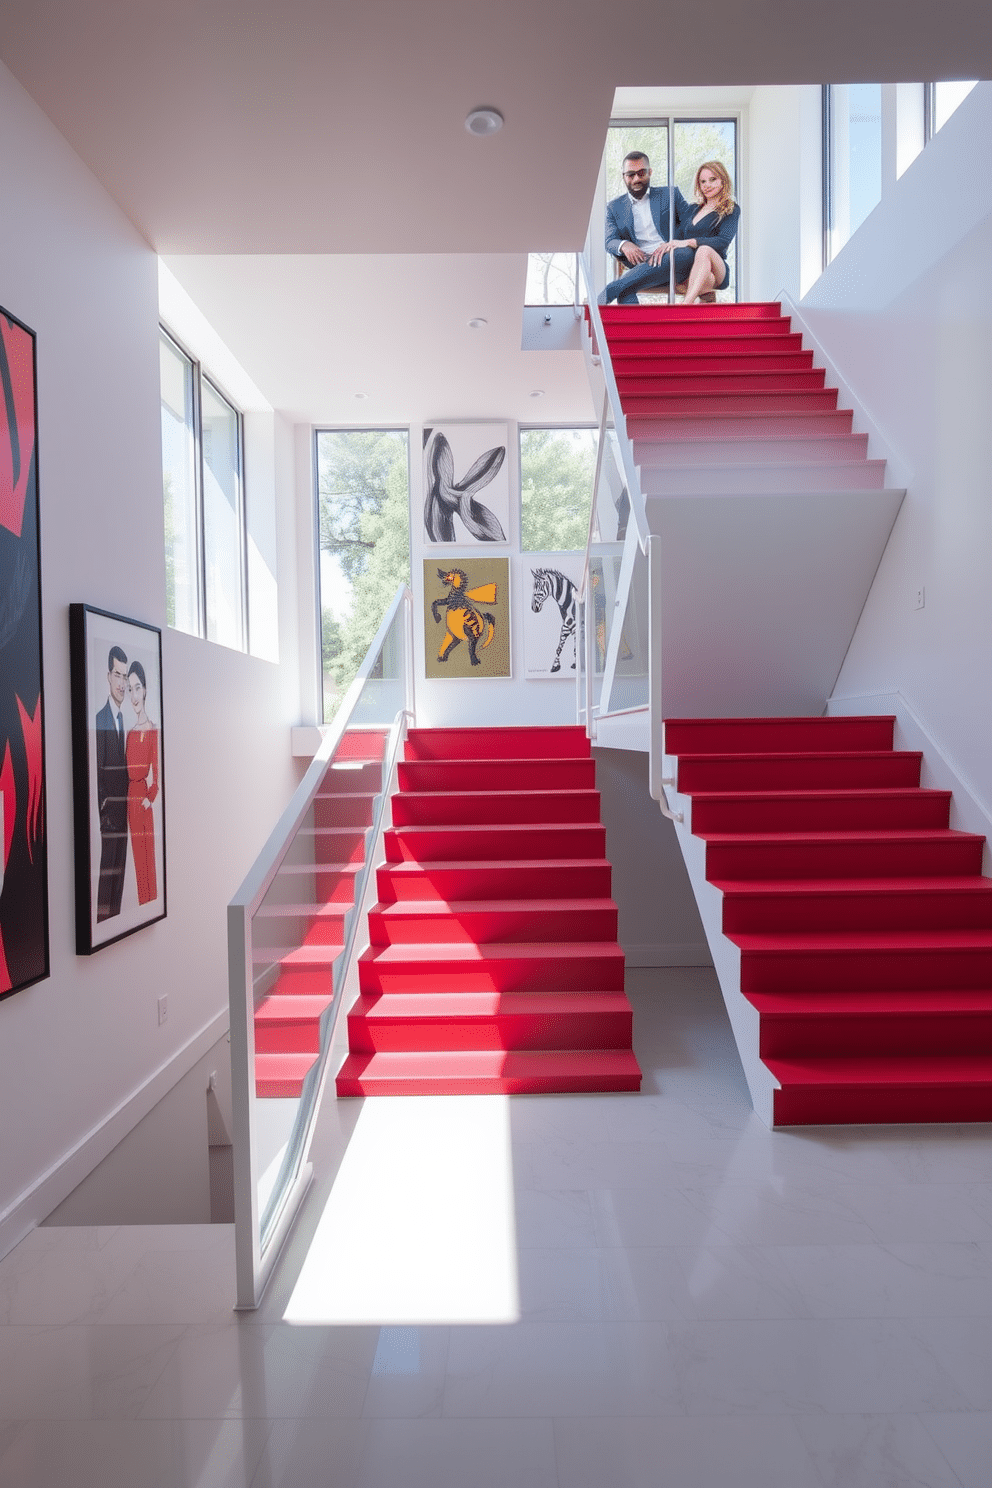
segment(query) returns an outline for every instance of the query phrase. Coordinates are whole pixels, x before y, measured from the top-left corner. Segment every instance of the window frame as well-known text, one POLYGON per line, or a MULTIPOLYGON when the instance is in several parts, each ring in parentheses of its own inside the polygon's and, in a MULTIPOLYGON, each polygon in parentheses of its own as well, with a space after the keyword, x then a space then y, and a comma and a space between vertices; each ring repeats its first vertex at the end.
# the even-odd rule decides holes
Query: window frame
MULTIPOLYGON (((617 128, 667 128, 672 136, 680 124, 732 124, 734 135, 734 164, 733 181, 735 201, 740 203, 744 170, 742 144, 744 132, 743 111, 739 108, 716 112, 680 112, 673 110, 667 114, 610 115, 606 131, 617 128)), ((734 301, 725 303, 740 303, 742 299, 744 217, 742 213, 740 228, 735 240, 734 301)), ((601 168, 606 201, 610 201, 613 188, 605 178, 606 147, 605 142, 601 168)))
POLYGON ((250 649, 248 586, 248 550, 244 413, 225 391, 217 379, 204 370, 202 363, 164 322, 159 322, 160 344, 163 340, 190 366, 192 385, 192 414, 194 497, 194 517, 196 593, 194 607, 197 638, 248 654, 250 649), (202 391, 204 382, 210 390, 234 415, 236 427, 235 449, 236 457, 238 555, 237 570, 239 579, 241 621, 238 642, 233 647, 223 640, 212 640, 208 633, 208 591, 204 492, 205 485, 203 441, 203 402, 202 391))

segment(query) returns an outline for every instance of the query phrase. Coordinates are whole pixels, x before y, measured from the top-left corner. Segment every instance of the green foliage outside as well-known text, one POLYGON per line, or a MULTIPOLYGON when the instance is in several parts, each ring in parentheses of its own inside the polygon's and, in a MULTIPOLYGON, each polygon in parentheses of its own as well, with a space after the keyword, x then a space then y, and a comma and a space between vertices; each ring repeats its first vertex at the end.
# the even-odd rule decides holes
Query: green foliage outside
POLYGON ((521 547, 523 551, 550 552, 584 550, 586 546, 596 461, 596 432, 591 430, 531 429, 521 431, 521 547))
POLYGON ((322 595, 322 642, 325 718, 329 720, 358 670, 400 583, 410 582, 408 437, 406 431, 327 431, 318 435, 319 544, 323 550, 335 556, 351 586, 351 609, 346 618, 337 621, 328 607, 329 595, 322 595))
MULTIPOLYGON (((693 186, 696 170, 704 161, 717 160, 725 165, 734 180, 736 173, 733 122, 721 120, 675 122, 675 182, 689 201, 693 200, 693 186)), ((648 154, 652 169, 651 186, 667 185, 667 127, 632 124, 609 128, 604 158, 607 198, 613 198, 624 189, 621 173, 622 158, 629 150, 643 150, 648 154)))

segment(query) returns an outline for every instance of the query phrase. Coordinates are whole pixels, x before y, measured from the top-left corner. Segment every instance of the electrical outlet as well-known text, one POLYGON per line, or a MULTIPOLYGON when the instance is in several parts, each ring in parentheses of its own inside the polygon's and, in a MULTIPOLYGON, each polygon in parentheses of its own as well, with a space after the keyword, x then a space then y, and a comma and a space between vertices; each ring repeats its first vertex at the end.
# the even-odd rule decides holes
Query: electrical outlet
POLYGON ((925 588, 921 585, 916 591, 914 608, 919 611, 925 607, 925 588))
POLYGON ((158 1022, 160 1026, 167 1021, 168 1015, 168 996, 164 994, 159 996, 157 1004, 158 1010, 158 1022))

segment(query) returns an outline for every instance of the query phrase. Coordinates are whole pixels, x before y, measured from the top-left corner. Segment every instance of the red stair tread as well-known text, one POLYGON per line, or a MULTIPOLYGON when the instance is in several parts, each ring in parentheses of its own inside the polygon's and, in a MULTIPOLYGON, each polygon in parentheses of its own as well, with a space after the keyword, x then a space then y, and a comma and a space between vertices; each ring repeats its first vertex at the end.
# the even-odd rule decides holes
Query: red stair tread
POLYGON ((591 1050, 519 1051, 483 1050, 357 1054, 349 1054, 336 1078, 339 1097, 367 1094, 394 1095, 576 1093, 640 1089, 641 1072, 632 1050, 591 1050))
POLYGON ((595 1012, 630 1011, 630 1003, 624 991, 577 990, 566 992, 452 992, 441 994, 417 993, 361 993, 350 1012, 371 1020, 398 1017, 430 1017, 429 1008, 435 1007, 447 1017, 467 1019, 489 1019, 504 1013, 525 1013, 536 1016, 559 1017, 577 1011, 584 1013, 595 1012))
POLYGON ((373 961, 378 964, 408 961, 438 962, 469 961, 476 963, 495 960, 532 959, 545 959, 563 961, 596 957, 611 960, 624 955, 616 942, 583 941, 577 942, 554 941, 542 942, 497 942, 469 945, 463 942, 415 942, 399 945, 372 946, 362 953, 361 960, 373 961))
POLYGON ((794 1058, 770 1057, 764 1061, 782 1084, 852 1085, 871 1084, 949 1085, 978 1083, 992 1087, 992 1055, 962 1055, 812 1057, 794 1058))
POLYGON ((844 930, 783 931, 779 933, 730 931, 726 936, 743 951, 768 955, 802 953, 824 957, 838 952, 865 951, 914 950, 918 951, 992 949, 992 930, 985 928, 951 928, 922 930, 894 929, 876 930, 872 932, 844 930))
POLYGON ((329 991, 325 994, 297 994, 272 992, 256 1007, 254 1020, 257 1028, 260 1024, 311 1020, 319 1017, 332 1000, 333 993, 329 991))
POLYGON ((952 840, 958 842, 985 842, 981 836, 949 828, 894 828, 870 828, 862 830, 842 829, 836 831, 816 830, 777 831, 764 833, 754 832, 741 832, 737 833, 702 831, 693 834, 709 844, 728 844, 755 843, 759 844, 782 843, 835 843, 890 842, 903 844, 952 840))
POLYGON ((714 878, 709 881, 724 894, 755 896, 772 895, 808 896, 822 894, 831 894, 839 896, 896 893, 909 895, 922 893, 947 894, 972 893, 992 894, 992 880, 978 875, 961 875, 952 877, 921 876, 900 878, 894 877, 802 879, 740 879, 714 878))
POLYGON ((454 900, 409 900, 378 903, 373 910, 387 918, 405 917, 415 913, 438 918, 455 917, 459 914, 476 914, 510 912, 525 912, 542 913, 550 909, 609 910, 616 908, 615 900, 606 896, 583 898, 507 898, 454 900))
POLYGON ((255 1067, 256 1095, 263 1098, 292 1098, 300 1096, 305 1077, 316 1061, 317 1056, 311 1052, 296 1053, 288 1052, 255 1052, 255 1067))
POLYGON ((255 947, 253 951, 253 965, 269 965, 278 964, 286 968, 311 969, 330 968, 335 959, 341 954, 341 946, 308 943, 295 948, 267 947, 255 947))
POLYGON ((992 987, 986 989, 962 988, 943 989, 849 990, 817 993, 801 990, 793 992, 753 992, 745 994, 753 1006, 765 1015, 776 1016, 806 1015, 811 1016, 847 1016, 853 1013, 875 1014, 896 1012, 917 1014, 932 1013, 949 1016, 959 1013, 992 1011, 992 987))

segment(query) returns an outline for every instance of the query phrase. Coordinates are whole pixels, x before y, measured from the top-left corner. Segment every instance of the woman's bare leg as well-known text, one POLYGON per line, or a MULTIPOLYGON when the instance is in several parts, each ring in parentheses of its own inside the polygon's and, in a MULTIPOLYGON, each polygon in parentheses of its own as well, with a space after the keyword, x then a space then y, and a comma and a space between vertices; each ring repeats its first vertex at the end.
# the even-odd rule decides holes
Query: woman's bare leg
POLYGON ((697 249, 688 281, 683 303, 686 307, 696 302, 701 294, 710 292, 724 283, 725 271, 724 262, 714 250, 704 245, 697 249))

